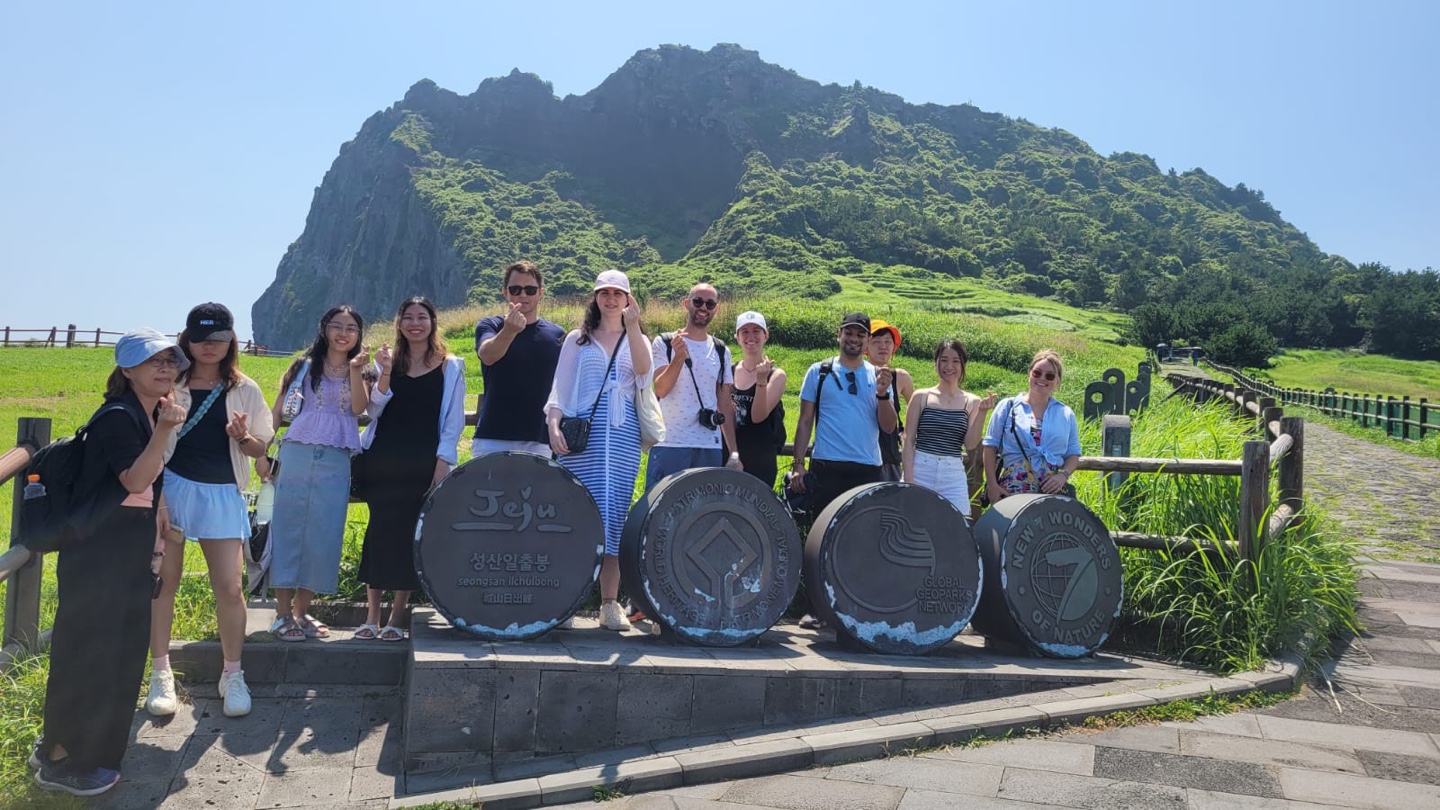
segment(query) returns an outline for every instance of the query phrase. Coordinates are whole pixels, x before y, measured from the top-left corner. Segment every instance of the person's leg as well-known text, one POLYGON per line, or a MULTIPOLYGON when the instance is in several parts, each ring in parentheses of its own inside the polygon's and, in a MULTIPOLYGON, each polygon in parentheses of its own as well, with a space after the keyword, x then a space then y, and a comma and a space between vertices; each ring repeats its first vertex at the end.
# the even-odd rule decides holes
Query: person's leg
POLYGON ((649 451, 646 469, 645 489, 647 492, 664 477, 689 468, 692 458, 693 448, 671 447, 662 447, 656 446, 649 451))
POLYGON ((303 622, 304 618, 313 599, 314 591, 304 588, 297 588, 294 592, 294 597, 291 615, 297 622, 303 622))
POLYGON ((367 587, 367 609, 366 624, 378 627, 381 619, 383 596, 383 590, 371 587, 367 587))
POLYGON ((602 602, 612 602, 617 600, 621 577, 617 555, 605 554, 603 560, 599 580, 602 602))
POLYGON ((410 590, 395 590, 389 619, 387 626, 403 629, 408 621, 409 617, 408 602, 411 594, 410 590))
MULTIPOLYGON (((164 558, 161 565, 160 572, 163 582, 159 596, 153 600, 150 630, 150 656, 155 660, 168 657, 178 583, 182 574, 185 550, 185 542, 183 536, 172 528, 167 534, 164 558)), ((169 670, 167 661, 163 669, 169 670)))
POLYGON ((223 658, 226 663, 236 663, 240 662, 245 635, 247 612, 241 581, 243 564, 240 538, 200 540, 200 545, 206 559, 210 581, 216 602, 217 620, 223 658))

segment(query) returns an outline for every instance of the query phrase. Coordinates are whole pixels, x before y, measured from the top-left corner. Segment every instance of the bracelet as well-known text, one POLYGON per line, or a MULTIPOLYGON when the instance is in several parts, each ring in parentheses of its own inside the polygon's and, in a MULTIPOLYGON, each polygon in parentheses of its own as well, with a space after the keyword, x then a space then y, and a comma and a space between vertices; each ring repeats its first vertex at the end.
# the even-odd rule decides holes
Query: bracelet
POLYGON ((732 452, 729 457, 731 459, 739 459, 741 455, 737 452, 732 452))

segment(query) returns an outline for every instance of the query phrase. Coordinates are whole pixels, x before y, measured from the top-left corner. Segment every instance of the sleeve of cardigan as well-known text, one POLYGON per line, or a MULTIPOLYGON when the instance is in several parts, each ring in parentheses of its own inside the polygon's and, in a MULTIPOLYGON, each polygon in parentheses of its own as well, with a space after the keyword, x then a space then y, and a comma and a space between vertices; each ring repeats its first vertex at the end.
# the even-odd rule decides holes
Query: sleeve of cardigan
POLYGON ((453 465, 458 463, 458 455, 457 448, 465 427, 465 412, 466 388, 464 359, 457 357, 448 358, 445 373, 443 401, 440 417, 440 435, 436 456, 453 465))

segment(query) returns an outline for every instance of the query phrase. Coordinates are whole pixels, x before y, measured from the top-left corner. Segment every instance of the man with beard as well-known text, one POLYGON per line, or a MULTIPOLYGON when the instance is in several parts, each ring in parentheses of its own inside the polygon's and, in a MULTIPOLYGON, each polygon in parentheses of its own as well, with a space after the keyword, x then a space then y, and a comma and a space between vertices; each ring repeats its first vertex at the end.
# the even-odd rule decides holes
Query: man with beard
MULTIPOLYGON (((901 342, 901 334, 897 327, 877 318, 871 321, 871 333, 866 356, 876 367, 887 368, 901 342)), ((882 431, 879 440, 882 462, 883 481, 902 481, 901 447, 903 442, 904 424, 898 422, 894 431, 882 431)), ((905 405, 914 393, 914 381, 907 369, 895 368, 894 372, 894 407, 897 415, 904 412, 905 405)))
POLYGON ((653 340, 654 387, 665 422, 665 440, 650 450, 647 463, 646 491, 665 476, 688 469, 725 466, 741 470, 738 452, 731 452, 728 462, 722 456, 722 434, 727 447, 736 448, 734 430, 735 414, 731 391, 733 379, 730 352, 722 340, 711 336, 708 330, 718 308, 718 293, 713 285, 702 283, 693 286, 683 303, 686 314, 686 326, 678 332, 661 334, 653 340))

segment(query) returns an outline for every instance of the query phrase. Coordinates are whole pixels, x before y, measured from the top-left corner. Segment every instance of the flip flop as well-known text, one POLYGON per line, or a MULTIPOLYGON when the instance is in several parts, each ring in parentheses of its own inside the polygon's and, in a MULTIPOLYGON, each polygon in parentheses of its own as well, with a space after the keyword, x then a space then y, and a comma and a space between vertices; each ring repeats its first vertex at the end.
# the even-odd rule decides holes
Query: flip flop
POLYGON ((352 639, 365 641, 377 639, 380 635, 380 629, 376 625, 367 623, 356 628, 352 635, 352 639))
POLYGON ((390 625, 386 625, 380 632, 378 637, 381 641, 390 642, 397 642, 405 640, 406 634, 404 630, 400 628, 390 625))
POLYGON ((270 628, 271 634, 278 640, 284 642, 296 642, 305 641, 307 637, 301 627, 294 621, 293 617, 276 617, 270 628))
POLYGON ((305 614, 302 620, 296 623, 302 628, 305 638, 316 638, 325 639, 329 637, 330 633, 328 625, 321 622, 309 614, 305 614))

